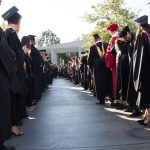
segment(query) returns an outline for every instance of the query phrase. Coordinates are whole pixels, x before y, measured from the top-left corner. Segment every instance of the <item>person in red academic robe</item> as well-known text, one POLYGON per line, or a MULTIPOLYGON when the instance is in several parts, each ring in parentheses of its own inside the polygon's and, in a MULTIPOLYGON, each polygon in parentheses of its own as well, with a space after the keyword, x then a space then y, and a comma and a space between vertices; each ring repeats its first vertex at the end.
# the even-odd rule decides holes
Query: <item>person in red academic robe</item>
POLYGON ((117 40, 118 36, 118 27, 120 27, 116 24, 112 24, 108 26, 107 25, 107 30, 108 30, 112 37, 109 42, 108 45, 105 58, 106 66, 112 70, 112 88, 114 97, 115 99, 116 93, 116 56, 111 54, 111 50, 113 43, 117 40))

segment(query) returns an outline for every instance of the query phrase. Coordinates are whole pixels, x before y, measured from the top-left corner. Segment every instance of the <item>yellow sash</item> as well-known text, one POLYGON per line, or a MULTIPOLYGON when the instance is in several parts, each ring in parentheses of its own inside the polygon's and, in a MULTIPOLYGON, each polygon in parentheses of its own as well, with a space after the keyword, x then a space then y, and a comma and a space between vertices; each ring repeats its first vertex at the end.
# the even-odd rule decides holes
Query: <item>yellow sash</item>
POLYGON ((102 51, 99 46, 96 45, 96 47, 100 57, 101 59, 105 54, 105 52, 104 47, 102 42, 102 51))

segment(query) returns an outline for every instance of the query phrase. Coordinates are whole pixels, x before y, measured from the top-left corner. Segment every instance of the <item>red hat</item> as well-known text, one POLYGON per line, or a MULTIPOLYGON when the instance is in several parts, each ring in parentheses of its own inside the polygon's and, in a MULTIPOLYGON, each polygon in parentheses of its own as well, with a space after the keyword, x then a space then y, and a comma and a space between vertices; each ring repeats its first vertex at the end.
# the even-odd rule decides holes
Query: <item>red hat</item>
POLYGON ((110 24, 112 25, 108 25, 107 28, 106 26, 107 30, 111 31, 115 30, 119 27, 118 24, 110 24))

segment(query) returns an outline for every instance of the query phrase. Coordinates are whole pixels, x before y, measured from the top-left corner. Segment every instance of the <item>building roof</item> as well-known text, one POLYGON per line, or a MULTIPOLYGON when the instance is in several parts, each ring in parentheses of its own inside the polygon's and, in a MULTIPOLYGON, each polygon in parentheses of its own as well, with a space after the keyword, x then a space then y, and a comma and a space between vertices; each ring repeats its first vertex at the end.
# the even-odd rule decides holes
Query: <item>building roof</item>
POLYGON ((79 52, 79 48, 81 51, 84 51, 82 47, 83 43, 83 41, 81 40, 77 40, 79 41, 68 42, 70 43, 64 43, 48 46, 50 47, 43 47, 37 48, 41 50, 43 49, 47 50, 47 51, 49 54, 51 50, 55 51, 57 53, 64 53, 75 52, 79 52))

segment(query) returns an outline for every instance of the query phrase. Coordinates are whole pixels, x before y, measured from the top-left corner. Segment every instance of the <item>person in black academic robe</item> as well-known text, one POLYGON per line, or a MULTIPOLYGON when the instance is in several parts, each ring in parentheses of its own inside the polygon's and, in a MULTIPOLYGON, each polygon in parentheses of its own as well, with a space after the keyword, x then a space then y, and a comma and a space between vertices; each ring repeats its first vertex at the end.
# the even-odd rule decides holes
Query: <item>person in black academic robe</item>
MULTIPOLYGON (((134 42, 134 38, 135 38, 133 34, 130 30, 128 26, 125 26, 121 32, 119 34, 120 37, 123 38, 126 43, 128 52, 130 69, 129 77, 128 86, 126 99, 129 106, 128 108, 123 111, 128 112, 132 112, 132 114, 128 117, 137 117, 141 115, 140 111, 136 103, 138 95, 138 91, 137 93, 134 87, 133 76, 133 58, 134 42)), ((123 80, 123 81, 127 81, 125 80, 127 79, 123 80)))
POLYGON ((31 41, 29 36, 24 36, 23 38, 22 36, 21 44, 24 50, 25 56, 25 71, 26 85, 29 91, 27 95, 26 96, 26 111, 29 112, 33 111, 34 110, 32 106, 33 106, 32 104, 33 90, 32 92, 33 87, 32 89, 33 83, 33 74, 32 59, 30 55, 31 49, 31 44, 30 46, 31 41))
POLYGON ((52 64, 49 58, 48 63, 49 66, 48 70, 49 78, 48 83, 51 84, 52 84, 53 80, 53 73, 52 68, 52 64))
POLYGON ((93 75, 95 83, 96 93, 97 98, 100 102, 100 104, 105 104, 105 98, 108 94, 109 93, 108 89, 110 89, 110 87, 111 71, 106 67, 105 62, 105 51, 107 47, 107 45, 106 43, 102 43, 99 35, 97 34, 95 35, 94 36, 95 44, 92 46, 91 46, 88 59, 88 64, 90 68, 91 72, 93 75), (100 50, 103 53, 101 57, 100 55, 100 50), (99 47, 99 51, 98 53, 98 49, 99 47))
POLYGON ((55 64, 53 71, 54 73, 54 77, 57 78, 58 74, 58 68, 55 64))
POLYGON ((129 70, 130 72, 129 65, 129 47, 127 42, 123 41, 122 42, 120 38, 119 37, 116 41, 115 51, 117 56, 116 56, 117 72, 117 84, 116 88, 117 86, 116 93, 116 99, 119 100, 121 99, 122 101, 126 101, 127 96, 127 92, 129 79, 129 70))
POLYGON ((150 66, 150 26, 148 23, 148 16, 145 15, 137 19, 136 21, 139 25, 138 31, 137 32, 135 46, 133 58, 133 73, 134 85, 135 89, 140 95, 140 107, 143 109, 145 109, 145 113, 141 121, 140 120, 140 124, 145 125, 149 125, 150 123, 150 68, 149 70, 150 66))
POLYGON ((7 39, 8 44, 15 54, 16 56, 16 61, 17 67, 16 74, 16 78, 19 82, 20 83, 20 87, 19 91, 14 92, 12 88, 11 93, 11 106, 12 124, 12 132, 15 136, 19 136, 23 135, 23 132, 19 131, 19 130, 17 127, 18 122, 19 122, 24 118, 26 117, 25 102, 25 96, 27 93, 27 89, 25 85, 25 68, 24 70, 25 56, 24 52, 22 49, 20 41, 17 34, 18 33, 20 29, 20 24, 21 16, 18 12, 17 14, 18 9, 13 15, 8 18, 7 17, 8 25, 8 26, 6 30, 5 31, 6 41, 7 39))
POLYGON ((33 96, 33 92, 32 89, 33 91, 32 85, 33 87, 33 79, 32 64, 32 59, 30 55, 28 54, 25 55, 26 70, 26 84, 29 90, 28 94, 26 96, 26 104, 27 108, 31 109, 29 108, 32 107, 32 103, 33 99, 31 98, 33 98, 32 94, 33 96))
POLYGON ((33 100, 37 100, 37 101, 41 99, 42 86, 42 82, 41 79, 42 81, 41 66, 41 61, 42 63, 41 57, 39 52, 35 46, 35 36, 31 35, 29 35, 31 39, 31 51, 30 55, 32 59, 33 73, 33 100))
POLYGON ((88 67, 87 69, 87 59, 88 57, 87 52, 83 52, 82 54, 84 55, 81 57, 81 64, 80 68, 81 74, 81 85, 83 86, 84 90, 87 90, 88 88, 88 84, 87 71, 88 67))
MULTIPOLYGON (((0 150, 6 150, 8 149, 4 146, 4 142, 10 138, 11 136, 11 104, 10 93, 11 81, 16 71, 15 55, 11 49, 9 47, 7 43, 3 32, 1 28, 0 29, 0 150)), ((8 148, 11 150, 15 150, 15 148, 8 148)))

